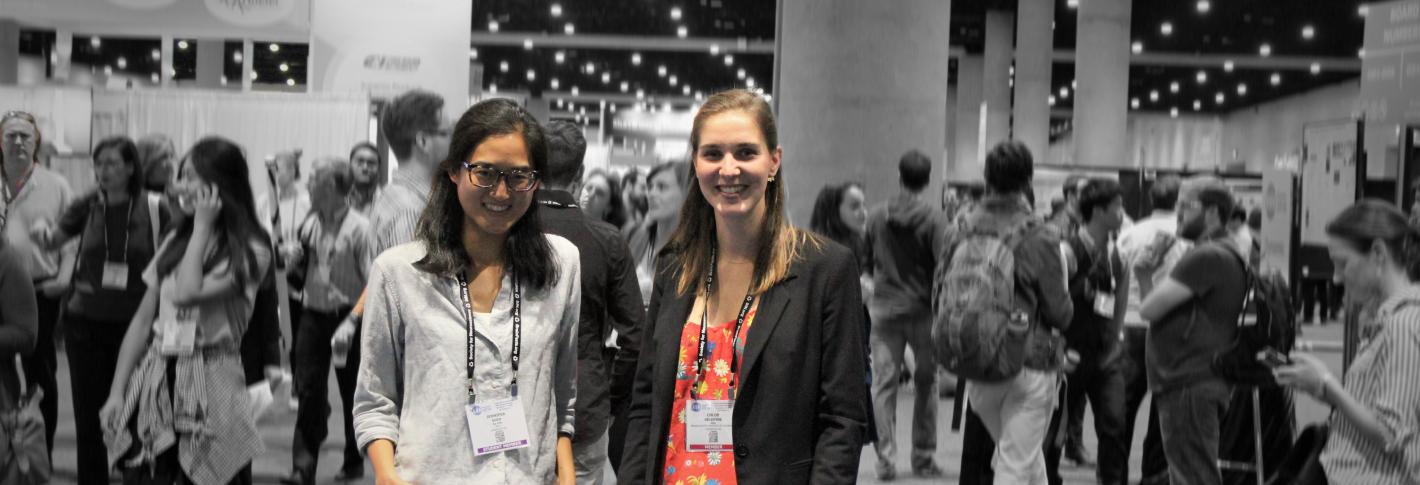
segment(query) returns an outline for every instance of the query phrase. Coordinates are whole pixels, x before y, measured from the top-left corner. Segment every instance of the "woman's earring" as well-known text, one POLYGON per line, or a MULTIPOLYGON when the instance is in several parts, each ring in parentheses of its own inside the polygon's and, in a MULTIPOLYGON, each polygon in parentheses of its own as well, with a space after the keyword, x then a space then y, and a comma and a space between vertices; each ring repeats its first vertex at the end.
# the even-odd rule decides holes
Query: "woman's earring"
POLYGON ((768 178, 768 182, 772 183, 775 182, 776 177, 773 175, 772 175, 768 178))

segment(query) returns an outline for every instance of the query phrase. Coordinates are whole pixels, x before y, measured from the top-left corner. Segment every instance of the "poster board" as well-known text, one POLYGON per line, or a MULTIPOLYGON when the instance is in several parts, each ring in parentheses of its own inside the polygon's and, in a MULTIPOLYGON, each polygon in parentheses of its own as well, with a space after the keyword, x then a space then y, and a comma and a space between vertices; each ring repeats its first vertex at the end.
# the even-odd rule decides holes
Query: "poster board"
POLYGON ((1263 191, 1261 203, 1262 224, 1259 236, 1262 250, 1261 261, 1262 272, 1276 271, 1287 276, 1288 281, 1292 281, 1291 269, 1292 253, 1292 226, 1295 191, 1294 187, 1295 173, 1289 170, 1274 166, 1265 168, 1263 172, 1263 191))
POLYGON ((1356 120, 1341 120, 1308 124, 1303 127, 1303 157, 1300 170, 1302 181, 1302 197, 1300 229, 1300 243, 1306 245, 1326 245, 1325 225, 1356 200, 1357 194, 1358 160, 1358 128, 1356 120))

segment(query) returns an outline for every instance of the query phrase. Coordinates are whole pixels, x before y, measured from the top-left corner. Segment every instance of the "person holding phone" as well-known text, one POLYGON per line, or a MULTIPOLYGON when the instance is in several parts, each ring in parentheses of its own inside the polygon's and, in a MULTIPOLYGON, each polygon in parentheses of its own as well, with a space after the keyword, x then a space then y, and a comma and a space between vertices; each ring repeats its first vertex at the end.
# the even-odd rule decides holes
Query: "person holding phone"
POLYGON ((1328 245, 1338 281, 1356 296, 1379 304, 1375 326, 1360 346, 1342 384, 1319 358, 1295 351, 1287 362, 1277 356, 1263 356, 1278 366, 1273 370, 1279 384, 1301 390, 1332 409, 1329 421, 1330 431, 1320 459, 1327 484, 1379 484, 1420 483, 1420 381, 1415 378, 1420 375, 1420 286, 1412 279, 1420 259, 1420 233, 1394 205, 1370 198, 1353 204, 1327 225, 1328 245))
POLYGON ((369 274, 361 334, 360 361, 353 413, 357 441, 369 457, 378 485, 477 483, 481 484, 576 483, 572 444, 577 359, 576 333, 580 312, 580 255, 569 240, 543 232, 535 197, 549 160, 545 133, 529 112, 508 99, 493 99, 471 106, 455 124, 447 159, 442 160, 413 242, 393 247, 376 259, 369 274))

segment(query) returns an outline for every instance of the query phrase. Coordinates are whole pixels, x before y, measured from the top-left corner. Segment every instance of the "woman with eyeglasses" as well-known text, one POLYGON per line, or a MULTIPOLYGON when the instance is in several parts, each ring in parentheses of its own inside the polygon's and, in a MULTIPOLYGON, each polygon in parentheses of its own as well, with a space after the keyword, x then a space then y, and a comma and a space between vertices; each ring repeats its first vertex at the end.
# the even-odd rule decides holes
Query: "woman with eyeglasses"
POLYGON ((211 137, 198 141, 180 162, 170 190, 176 195, 182 218, 161 244, 142 276, 147 288, 123 338, 107 400, 99 412, 108 452, 108 465, 124 470, 124 484, 250 483, 248 466, 264 449, 252 415, 239 347, 248 328, 258 288, 272 260, 270 239, 257 218, 243 149, 226 139, 211 137))
POLYGON ((353 411, 357 441, 371 461, 377 485, 453 483, 576 483, 571 444, 576 372, 575 330, 580 308, 580 268, 577 248, 564 238, 543 233, 535 201, 539 173, 547 168, 547 143, 543 130, 527 111, 505 98, 480 102, 467 110, 454 128, 448 158, 441 163, 428 204, 418 223, 414 242, 394 247, 377 258, 370 272, 362 332, 360 372, 353 411))
POLYGON ((856 261, 848 249, 790 225, 784 209, 785 197, 777 130, 770 107, 760 95, 736 89, 711 96, 695 115, 691 136, 693 171, 676 229, 660 255, 629 416, 627 443, 621 470, 623 484, 696 483, 855 484, 867 419, 862 306, 856 261))
POLYGON ((144 190, 144 174, 136 144, 126 137, 112 137, 100 141, 92 152, 97 189, 73 202, 55 227, 45 224, 38 225, 30 234, 38 246, 55 250, 76 237, 81 241, 72 292, 67 302, 63 325, 70 372, 78 449, 78 484, 108 484, 107 458, 99 418, 99 408, 107 400, 124 335, 147 290, 141 271, 148 266, 161 242, 161 230, 171 219, 170 211, 159 194, 144 190))

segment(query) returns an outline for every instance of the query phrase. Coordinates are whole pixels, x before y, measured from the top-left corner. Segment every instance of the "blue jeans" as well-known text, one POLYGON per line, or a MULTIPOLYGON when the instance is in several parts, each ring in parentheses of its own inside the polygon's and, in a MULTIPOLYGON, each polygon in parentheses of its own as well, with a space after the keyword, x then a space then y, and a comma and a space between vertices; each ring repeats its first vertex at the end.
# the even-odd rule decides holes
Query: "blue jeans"
POLYGON ((1222 485, 1221 472, 1217 465, 1219 454, 1219 440, 1221 421, 1229 406, 1231 391, 1230 386, 1222 380, 1212 379, 1155 394, 1164 449, 1168 464, 1171 485, 1222 485))

